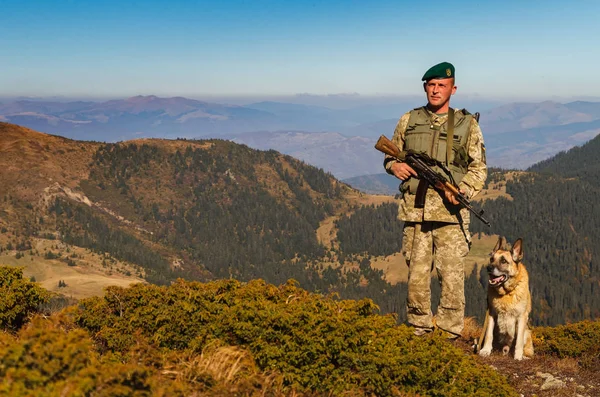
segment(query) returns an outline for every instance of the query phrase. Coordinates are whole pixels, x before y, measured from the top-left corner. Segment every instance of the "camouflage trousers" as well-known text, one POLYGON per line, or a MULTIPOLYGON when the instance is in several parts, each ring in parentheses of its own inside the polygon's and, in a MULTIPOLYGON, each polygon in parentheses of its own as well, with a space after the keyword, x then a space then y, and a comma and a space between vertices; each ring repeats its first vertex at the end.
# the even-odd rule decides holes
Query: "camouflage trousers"
POLYGON ((465 301, 464 292, 464 258, 468 254, 470 237, 467 225, 465 233, 459 224, 452 224, 437 222, 405 222, 403 237, 402 251, 409 269, 408 284, 407 315, 408 323, 417 328, 433 328, 434 324, 431 308, 431 274, 434 264, 436 269, 441 288, 441 296, 435 320, 435 324, 438 328, 460 336, 463 329, 465 301))

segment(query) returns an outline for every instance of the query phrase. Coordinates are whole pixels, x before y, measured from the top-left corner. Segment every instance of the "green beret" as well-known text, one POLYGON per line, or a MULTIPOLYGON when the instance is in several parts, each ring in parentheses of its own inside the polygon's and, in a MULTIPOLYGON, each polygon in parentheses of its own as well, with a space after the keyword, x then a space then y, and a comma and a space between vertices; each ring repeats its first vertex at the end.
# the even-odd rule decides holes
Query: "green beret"
POLYGON ((446 62, 443 62, 433 66, 428 70, 425 73, 422 78, 423 81, 427 81, 431 79, 443 79, 448 78, 455 77, 455 70, 454 66, 450 63, 446 62))

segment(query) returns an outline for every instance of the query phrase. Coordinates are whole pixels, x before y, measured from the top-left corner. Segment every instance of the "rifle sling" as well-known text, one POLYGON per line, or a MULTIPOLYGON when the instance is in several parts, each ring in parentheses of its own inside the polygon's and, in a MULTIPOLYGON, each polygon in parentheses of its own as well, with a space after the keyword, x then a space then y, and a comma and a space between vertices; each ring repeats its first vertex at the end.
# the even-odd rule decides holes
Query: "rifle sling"
POLYGON ((448 113, 447 128, 446 147, 447 151, 446 156, 446 167, 448 167, 450 163, 452 151, 454 134, 454 109, 449 107, 448 113))

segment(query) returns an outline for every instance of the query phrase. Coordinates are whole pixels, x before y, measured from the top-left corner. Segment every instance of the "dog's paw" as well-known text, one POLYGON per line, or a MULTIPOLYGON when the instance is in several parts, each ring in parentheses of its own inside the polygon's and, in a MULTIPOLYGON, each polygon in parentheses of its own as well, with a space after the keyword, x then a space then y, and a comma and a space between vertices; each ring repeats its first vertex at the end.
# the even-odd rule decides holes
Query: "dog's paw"
POLYGON ((514 356, 514 359, 518 361, 520 361, 524 359, 524 357, 522 353, 520 354, 516 353, 514 356))
POLYGON ((479 355, 485 357, 489 356, 491 353, 491 349, 482 348, 479 352, 479 355))

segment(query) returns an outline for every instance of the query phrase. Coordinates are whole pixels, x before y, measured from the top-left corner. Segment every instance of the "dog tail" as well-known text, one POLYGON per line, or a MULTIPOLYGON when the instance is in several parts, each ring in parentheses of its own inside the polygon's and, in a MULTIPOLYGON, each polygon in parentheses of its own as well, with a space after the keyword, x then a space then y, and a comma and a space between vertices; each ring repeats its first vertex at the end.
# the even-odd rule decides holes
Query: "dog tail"
POLYGON ((533 341, 532 340, 531 330, 527 329, 525 332, 525 337, 524 350, 523 352, 524 356, 529 357, 533 357, 534 353, 533 341))
POLYGON ((483 346, 489 319, 489 308, 486 312, 484 323, 481 331, 479 339, 475 339, 474 346, 474 354, 478 354, 482 346, 483 346))

